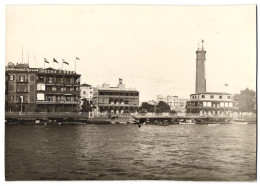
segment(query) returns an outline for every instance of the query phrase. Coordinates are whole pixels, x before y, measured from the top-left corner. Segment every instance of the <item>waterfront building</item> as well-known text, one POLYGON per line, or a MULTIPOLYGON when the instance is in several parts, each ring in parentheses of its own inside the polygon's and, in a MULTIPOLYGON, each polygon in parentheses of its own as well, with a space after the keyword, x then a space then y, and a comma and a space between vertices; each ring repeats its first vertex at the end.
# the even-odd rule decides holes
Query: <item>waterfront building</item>
POLYGON ((114 87, 110 87, 110 85, 108 84, 103 84, 102 87, 97 87, 94 89, 93 100, 93 104, 94 112, 97 113, 116 113, 114 114, 123 113, 130 113, 137 112, 139 105, 139 93, 136 89, 132 88, 126 88, 122 81, 120 78, 118 86, 114 87))
POLYGON ((233 95, 228 93, 216 92, 206 92, 202 93, 192 94, 190 96, 190 101, 187 101, 186 110, 187 113, 203 115, 228 115, 238 109, 236 100, 235 102, 233 96, 233 95))
POLYGON ((167 95, 168 96, 157 95, 157 102, 158 102, 162 101, 166 103, 170 106, 171 110, 175 110, 174 111, 182 113, 186 111, 185 110, 186 103, 188 100, 189 99, 184 99, 177 97, 179 96, 175 96, 167 95))
POLYGON ((44 69, 40 68, 29 68, 29 64, 19 64, 15 65, 10 62, 6 68, 6 73, 7 79, 6 83, 8 84, 7 89, 7 106, 6 111, 12 112, 16 112, 20 111, 25 112, 70 112, 79 110, 80 92, 80 75, 75 73, 74 71, 59 70, 51 68, 44 69))
POLYGON ((211 115, 229 115, 233 112, 236 112, 238 108, 237 103, 234 99, 232 94, 223 92, 206 92, 206 79, 205 75, 206 71, 205 66, 206 56, 205 58, 206 51, 204 50, 203 43, 204 42, 202 39, 202 48, 198 48, 196 52, 196 83, 195 94, 191 94, 190 96, 190 100, 186 102, 186 113, 190 114, 211 115))
POLYGON ((87 84, 83 83, 85 84, 81 84, 80 87, 80 95, 81 101, 80 105, 82 106, 85 99, 88 103, 88 104, 92 105, 92 101, 94 89, 93 89, 92 85, 87 84))
POLYGON ((18 111, 27 112, 34 112, 36 108, 36 93, 35 89, 36 85, 36 79, 37 69, 33 69, 33 68, 30 69, 28 64, 20 64, 14 65, 14 63, 10 62, 9 62, 6 68, 6 82, 7 88, 6 92, 7 96, 7 104, 6 111, 12 112, 20 112, 18 111))

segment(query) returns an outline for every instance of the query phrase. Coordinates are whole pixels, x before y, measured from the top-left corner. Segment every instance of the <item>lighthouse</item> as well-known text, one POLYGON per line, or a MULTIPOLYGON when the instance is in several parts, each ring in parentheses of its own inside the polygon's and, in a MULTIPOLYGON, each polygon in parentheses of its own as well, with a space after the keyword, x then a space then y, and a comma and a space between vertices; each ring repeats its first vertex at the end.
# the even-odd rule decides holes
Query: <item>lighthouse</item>
POLYGON ((202 47, 197 49, 196 54, 196 84, 195 93, 201 93, 206 92, 206 82, 205 71, 206 51, 204 49, 204 45, 203 47, 204 42, 202 39, 202 47))

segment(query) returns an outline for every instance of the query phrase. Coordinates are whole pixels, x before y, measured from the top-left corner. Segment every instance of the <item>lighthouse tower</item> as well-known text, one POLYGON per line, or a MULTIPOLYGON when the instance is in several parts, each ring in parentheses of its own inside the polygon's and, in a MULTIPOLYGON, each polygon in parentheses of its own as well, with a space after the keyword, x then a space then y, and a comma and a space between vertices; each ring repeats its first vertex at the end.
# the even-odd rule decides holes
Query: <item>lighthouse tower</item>
POLYGON ((206 59, 205 57, 206 51, 204 49, 204 45, 203 47, 204 42, 202 39, 202 47, 197 49, 196 54, 196 84, 195 93, 201 93, 206 92, 206 86, 205 69, 205 63, 206 59))

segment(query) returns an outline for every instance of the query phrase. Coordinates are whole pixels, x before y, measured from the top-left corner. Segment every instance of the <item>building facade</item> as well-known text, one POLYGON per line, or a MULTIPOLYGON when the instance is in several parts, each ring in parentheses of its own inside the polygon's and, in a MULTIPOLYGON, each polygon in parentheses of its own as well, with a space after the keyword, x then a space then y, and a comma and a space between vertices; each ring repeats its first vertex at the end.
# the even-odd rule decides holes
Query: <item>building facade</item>
POLYGON ((177 97, 179 96, 174 96, 166 95, 168 96, 157 95, 157 104, 160 101, 162 101, 166 103, 170 106, 171 110, 175 110, 175 111, 183 113, 184 112, 185 112, 186 101, 187 103, 188 99, 182 99, 177 97))
POLYGON ((204 115, 228 115, 233 112, 237 111, 238 107, 236 101, 234 101, 233 95, 228 93, 214 92, 204 92, 206 93, 202 93, 192 94, 190 95, 190 99, 191 100, 187 101, 186 108, 186 113, 204 115))
POLYGON ((7 89, 7 106, 6 111, 12 112, 16 112, 20 111, 25 112, 71 112, 79 110, 80 96, 80 75, 72 71, 58 70, 50 68, 45 69, 37 68, 29 68, 28 64, 19 64, 15 65, 10 62, 6 68, 6 77, 8 78, 6 82, 8 84, 7 89))
POLYGON ((92 101, 94 90, 92 86, 93 85, 85 84, 86 83, 80 85, 80 91, 81 103, 80 105, 82 106, 84 102, 85 99, 88 103, 88 104, 92 105, 92 101))
POLYGON ((137 111, 139 107, 139 92, 135 89, 127 88, 126 89, 124 84, 120 81, 117 87, 112 87, 111 88, 109 84, 103 84, 102 87, 97 87, 94 89, 93 100, 93 108, 95 113, 110 113, 114 114, 125 113, 132 113, 137 112, 137 111))

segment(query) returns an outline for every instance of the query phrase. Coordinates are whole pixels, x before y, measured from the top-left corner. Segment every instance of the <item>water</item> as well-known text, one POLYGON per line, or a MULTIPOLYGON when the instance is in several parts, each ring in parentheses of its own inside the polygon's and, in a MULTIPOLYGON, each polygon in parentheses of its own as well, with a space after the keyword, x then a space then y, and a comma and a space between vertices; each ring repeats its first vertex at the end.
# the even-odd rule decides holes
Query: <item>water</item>
POLYGON ((229 124, 216 126, 200 125, 175 125, 167 126, 145 125, 139 128, 135 125, 129 125, 73 125, 49 126, 27 125, 6 125, 6 146, 5 150, 6 170, 6 180, 198 180, 237 181, 251 181, 256 180, 256 124, 244 125, 229 124))

